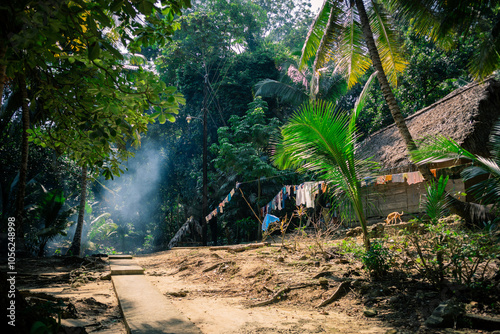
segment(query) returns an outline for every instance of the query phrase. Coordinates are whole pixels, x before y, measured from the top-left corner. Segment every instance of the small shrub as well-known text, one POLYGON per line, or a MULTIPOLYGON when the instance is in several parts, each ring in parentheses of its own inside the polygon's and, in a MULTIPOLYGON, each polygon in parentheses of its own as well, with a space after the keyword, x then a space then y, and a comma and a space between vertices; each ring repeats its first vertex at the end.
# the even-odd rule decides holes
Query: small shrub
POLYGON ((361 259, 365 269, 369 272, 370 276, 375 277, 380 277, 386 274, 389 268, 389 264, 390 256, 389 250, 384 246, 382 242, 375 240, 371 244, 370 249, 364 253, 361 257, 361 259))
POLYGON ((351 255, 355 257, 355 258, 359 258, 363 255, 364 251, 363 245, 359 244, 356 243, 355 240, 348 238, 349 239, 344 239, 339 246, 340 253, 344 255, 351 255))
POLYGON ((416 269, 431 283, 436 286, 441 286, 447 281, 467 286, 472 286, 486 281, 486 271, 489 263, 500 255, 500 246, 488 231, 484 230, 474 231, 457 228, 450 228, 445 222, 439 222, 435 224, 426 224, 427 233, 423 235, 407 232, 397 245, 393 246, 395 251, 405 258, 408 267, 416 269))

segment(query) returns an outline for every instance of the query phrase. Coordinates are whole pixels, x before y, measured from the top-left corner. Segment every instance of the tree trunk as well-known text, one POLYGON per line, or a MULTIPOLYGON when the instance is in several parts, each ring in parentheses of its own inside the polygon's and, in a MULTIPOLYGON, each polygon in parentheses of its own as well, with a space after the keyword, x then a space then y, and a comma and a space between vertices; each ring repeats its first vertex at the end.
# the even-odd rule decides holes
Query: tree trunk
POLYGON ((7 66, 3 62, 4 59, 6 54, 7 48, 3 45, 1 45, 0 48, 0 106, 2 106, 3 100, 3 95, 6 79, 6 70, 7 66))
POLYGON ((79 211, 77 225, 71 247, 69 249, 65 255, 71 255, 80 256, 81 248, 82 231, 83 229, 85 211, 86 201, 87 179, 87 166, 83 167, 82 166, 81 185, 81 190, 79 211))
MULTIPOLYGON (((408 151, 409 156, 411 157, 411 152, 417 149, 417 147, 407 126, 388 81, 381 62, 379 53, 374 41, 373 34, 370 26, 368 17, 362 0, 355 0, 356 6, 358 10, 360 17, 363 33, 370 55, 374 67, 377 72, 377 75, 384 97, 401 136, 402 136, 408 151)), ((458 214, 468 222, 472 222, 473 218, 468 212, 466 203, 456 200, 450 202, 452 211, 458 214)), ((419 170, 427 183, 435 180, 427 164, 423 165, 417 165, 418 170, 419 170)), ((449 198, 452 195, 446 194, 449 198)))
POLYGON ((23 227, 24 205, 24 200, 25 196, 28 165, 29 148, 28 133, 30 126, 30 113, 28 101, 29 101, 25 77, 24 74, 19 74, 18 81, 22 97, 22 123, 23 127, 21 149, 21 162, 20 166, 17 196, 16 201, 16 232, 18 248, 17 248, 20 252, 24 252, 24 231, 23 227))
MULTIPOLYGON (((417 149, 417 147, 407 126, 388 81, 384 71, 378 50, 375 43, 367 14, 362 0, 355 0, 356 5, 359 13, 364 37, 369 51, 373 66, 377 72, 377 77, 386 102, 388 105, 393 118, 407 148, 409 154, 411 157, 411 152, 417 149)), ((418 168, 427 182, 434 180, 434 178, 427 165, 419 165, 418 168)))

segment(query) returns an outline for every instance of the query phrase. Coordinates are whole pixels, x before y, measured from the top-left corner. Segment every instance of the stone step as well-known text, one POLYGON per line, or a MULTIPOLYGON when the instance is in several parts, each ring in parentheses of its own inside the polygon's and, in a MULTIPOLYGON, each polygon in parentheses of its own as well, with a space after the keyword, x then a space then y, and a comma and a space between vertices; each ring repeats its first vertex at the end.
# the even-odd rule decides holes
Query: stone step
POLYGON ((123 255, 125 254, 112 254, 107 256, 109 257, 107 258, 112 259, 131 259, 134 257, 131 255, 127 254, 123 255))
POLYGON ((144 275, 144 269, 138 265, 134 260, 130 259, 110 259, 109 262, 110 263, 111 275, 144 275))

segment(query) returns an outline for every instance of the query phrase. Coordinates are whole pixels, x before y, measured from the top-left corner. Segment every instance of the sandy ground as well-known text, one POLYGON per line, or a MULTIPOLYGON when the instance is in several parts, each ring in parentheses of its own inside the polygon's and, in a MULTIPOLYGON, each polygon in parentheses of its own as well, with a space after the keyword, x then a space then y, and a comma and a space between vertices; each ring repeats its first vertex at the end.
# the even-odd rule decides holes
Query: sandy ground
POLYGON ((17 288, 32 306, 51 304, 59 303, 62 316, 61 325, 69 327, 84 327, 88 333, 117 334, 122 334, 126 333, 118 303, 109 275, 109 269, 105 262, 84 260, 80 258, 68 258, 55 257, 51 258, 44 258, 22 259, 18 264, 19 279, 17 288))
MULTIPOLYGON (((419 278, 410 276, 403 272, 392 271, 388 277, 377 281, 371 280, 359 261, 341 254, 333 245, 326 254, 310 243, 294 243, 289 240, 285 249, 279 244, 237 252, 226 250, 211 250, 207 247, 193 248, 181 248, 135 257, 136 262, 145 269, 145 275, 151 283, 206 334, 243 333, 354 333, 392 334, 419 333, 490 333, 486 331, 470 329, 429 329, 424 326, 425 320, 446 296, 432 289, 419 278), (319 308, 320 303, 333 295, 342 282, 350 282, 349 286, 338 300, 319 308), (255 305, 271 300, 275 296, 274 302, 262 306, 255 305), (287 288, 291 290, 277 294, 287 288)), ((109 266, 104 262, 74 258, 47 258, 43 259, 26 259, 20 269, 19 287, 32 305, 39 300, 50 299, 46 294, 62 301, 66 312, 63 324, 84 326, 88 333, 126 333, 109 275, 109 266)), ((497 317, 500 306, 497 295, 469 299, 471 306, 497 317)))

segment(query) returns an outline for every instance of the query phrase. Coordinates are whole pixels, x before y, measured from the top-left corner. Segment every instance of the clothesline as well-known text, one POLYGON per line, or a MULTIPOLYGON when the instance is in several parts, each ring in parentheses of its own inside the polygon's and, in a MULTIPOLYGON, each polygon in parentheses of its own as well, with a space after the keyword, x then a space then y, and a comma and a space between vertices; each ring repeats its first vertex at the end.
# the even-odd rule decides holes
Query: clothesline
MULTIPOLYGON (((404 183, 405 181, 410 185, 418 183, 425 181, 422 174, 418 171, 413 172, 401 173, 394 174, 382 175, 375 177, 365 177, 361 182, 361 187, 368 186, 374 184, 384 184, 390 181, 393 183, 404 183)), ((436 177, 437 173, 437 169, 430 169, 431 173, 436 177)))
POLYGON ((232 189, 229 193, 224 199, 217 207, 217 208, 210 212, 205 218, 207 222, 209 221, 219 213, 223 213, 223 209, 225 205, 225 204, 229 203, 229 202, 236 193, 236 189, 238 189, 241 183, 236 182, 236 187, 232 189))
MULTIPOLYGON (((272 210, 282 210, 285 206, 285 200, 291 197, 292 194, 296 196, 296 206, 304 205, 308 208, 315 208, 314 198, 321 192, 324 193, 328 184, 324 181, 313 182, 305 182, 299 185, 285 185, 268 204, 260 208, 262 217, 272 210)), ((414 172, 400 173, 394 174, 382 175, 375 177, 365 177, 361 182, 362 187, 374 184, 384 184, 390 181, 393 183, 402 183, 406 181, 409 185, 419 183, 425 180, 420 172, 414 172)), ((266 179, 270 179, 293 173, 283 174, 283 175, 241 182, 237 182, 235 186, 218 206, 205 217, 207 222, 218 214, 223 213, 224 206, 228 203, 235 194, 240 185, 266 179)), ((436 177, 437 173, 437 169, 430 169, 431 173, 436 177)))
POLYGON ((320 181, 316 182, 312 182, 305 182, 299 185, 287 185, 283 187, 269 203, 261 208, 261 214, 264 218, 265 215, 273 210, 281 210, 285 208, 285 200, 291 197, 292 194, 296 195, 296 206, 304 205, 309 208, 315 208, 315 198, 320 192, 325 193, 327 185, 325 181, 320 181))

